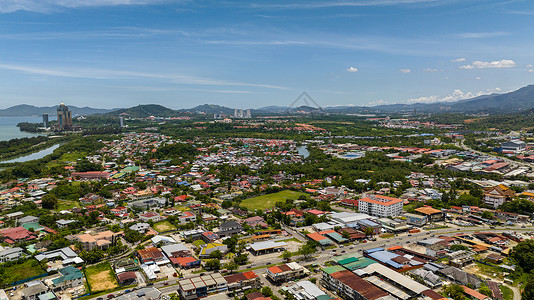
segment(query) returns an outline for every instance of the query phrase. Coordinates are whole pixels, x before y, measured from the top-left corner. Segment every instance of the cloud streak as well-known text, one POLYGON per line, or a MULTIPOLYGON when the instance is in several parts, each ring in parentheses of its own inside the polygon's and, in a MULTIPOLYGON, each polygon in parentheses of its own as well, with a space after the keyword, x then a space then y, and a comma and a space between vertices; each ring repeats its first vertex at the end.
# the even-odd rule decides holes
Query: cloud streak
POLYGON ((354 73, 360 71, 355 67, 350 67, 346 69, 347 72, 354 73))
POLYGON ((154 73, 119 70, 93 69, 82 69, 78 68, 74 70, 68 70, 54 69, 20 65, 4 64, 0 64, 0 69, 22 72, 29 74, 49 76, 75 78, 80 78, 101 80, 108 79, 151 79, 162 80, 177 84, 216 86, 236 86, 257 88, 278 89, 288 89, 284 87, 274 85, 227 81, 223 80, 207 78, 202 78, 193 76, 177 74, 154 73))
POLYGON ((76 8, 91 7, 114 6, 143 5, 155 5, 159 4, 183 2, 184 1, 168 0, 2 0, 0 3, 0 13, 10 13, 18 11, 27 11, 41 13, 49 13, 64 8, 76 8))

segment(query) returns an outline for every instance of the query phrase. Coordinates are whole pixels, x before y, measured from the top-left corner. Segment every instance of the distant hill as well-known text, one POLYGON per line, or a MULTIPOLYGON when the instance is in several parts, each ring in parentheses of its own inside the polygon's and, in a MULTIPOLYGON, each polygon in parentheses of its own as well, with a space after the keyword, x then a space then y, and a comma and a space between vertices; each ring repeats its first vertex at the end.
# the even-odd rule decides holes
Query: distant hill
POLYGON ((534 84, 518 89, 518 90, 503 94, 498 94, 486 95, 454 102, 445 102, 425 104, 398 104, 375 106, 373 109, 384 112, 393 112, 413 110, 417 110, 417 112, 427 112, 438 113, 442 112, 461 113, 478 113, 501 114, 518 112, 528 110, 534 108, 534 84))
POLYGON ((179 111, 182 111, 194 113, 216 114, 223 114, 230 115, 234 113, 234 109, 232 108, 227 107, 213 104, 203 104, 205 105, 200 105, 190 109, 183 109, 179 111))
MULTIPOLYGON (((31 105, 22 104, 14 106, 4 109, 0 109, 0 117, 12 117, 35 116, 39 116, 44 113, 48 113, 51 117, 57 115, 57 106, 43 107, 38 107, 31 105)), ((86 107, 68 106, 69 110, 72 111, 73 116, 81 115, 102 114, 111 112, 116 109, 101 109, 86 107)))
POLYGON ((147 104, 145 105, 140 105, 129 108, 123 109, 119 109, 108 113, 108 115, 115 115, 126 114, 131 117, 136 118, 144 118, 152 116, 159 117, 171 117, 178 116, 179 112, 163 106, 156 104, 147 104))

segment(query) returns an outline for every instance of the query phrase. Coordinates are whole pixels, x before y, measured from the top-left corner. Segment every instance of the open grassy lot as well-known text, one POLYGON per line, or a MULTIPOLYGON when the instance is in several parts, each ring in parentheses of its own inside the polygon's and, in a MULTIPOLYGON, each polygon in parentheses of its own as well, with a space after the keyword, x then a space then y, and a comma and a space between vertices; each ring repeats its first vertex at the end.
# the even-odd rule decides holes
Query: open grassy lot
POLYGON ((197 247, 200 248, 201 246, 206 244, 207 243, 202 240, 195 240, 194 242, 193 240, 193 244, 197 247))
POLYGON ((56 211, 66 210, 69 210, 75 207, 80 207, 80 206, 77 201, 65 200, 58 200, 58 209, 57 207, 56 211))
POLYGON ((114 277, 110 264, 107 261, 94 266, 91 266, 85 269, 85 273, 88 281, 91 287, 91 291, 95 292, 113 289, 119 286, 114 277))
POLYGON ((274 207, 276 202, 281 201, 285 201, 286 199, 290 199, 297 200, 300 196, 304 196, 308 197, 308 194, 289 190, 285 190, 277 193, 269 194, 247 199, 246 199, 241 202, 241 206, 242 206, 250 210, 258 209, 262 210, 274 207))
POLYGON ((40 265, 37 260, 33 259, 29 259, 20 264, 15 264, 7 267, 4 263, 0 268, 0 286, 3 287, 13 282, 25 279, 39 275, 45 273, 45 271, 40 265))
POLYGON ((171 230, 175 230, 177 228, 169 222, 167 221, 162 221, 154 224, 154 229, 159 232, 162 232, 171 230))

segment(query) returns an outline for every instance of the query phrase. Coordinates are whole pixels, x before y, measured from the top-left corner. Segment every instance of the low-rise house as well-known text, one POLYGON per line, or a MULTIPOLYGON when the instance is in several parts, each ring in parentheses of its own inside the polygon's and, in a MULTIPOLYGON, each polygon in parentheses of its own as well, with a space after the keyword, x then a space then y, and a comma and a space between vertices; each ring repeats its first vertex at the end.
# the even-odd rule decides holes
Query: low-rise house
POLYGON ((133 225, 128 228, 131 230, 133 230, 143 234, 146 233, 147 230, 150 229, 150 224, 142 222, 133 225))
POLYGON ((223 223, 219 226, 219 231, 218 233, 220 237, 225 237, 232 236, 239 233, 243 230, 243 228, 240 224, 235 221, 231 220, 230 220, 223 223))
POLYGON ((24 256, 24 252, 22 248, 18 247, 13 247, 15 248, 10 248, 0 251, 0 263, 3 263, 9 261, 14 261, 19 259, 23 257, 24 256))
POLYGON ((449 263, 450 265, 458 268, 462 268, 467 265, 473 263, 475 253, 465 250, 459 250, 449 254, 449 263))
POLYGON ((191 256, 191 252, 189 248, 182 244, 171 244, 163 246, 162 245, 161 249, 163 252, 169 259, 172 258, 191 256))
POLYGON ((161 262, 167 260, 165 256, 161 251, 154 247, 149 247, 151 248, 142 249, 137 251, 137 255, 140 259, 143 264, 147 264, 154 263, 158 264, 158 262, 161 262))
POLYGON ((402 215, 405 217, 406 217, 407 224, 416 226, 420 227, 425 225, 427 222, 427 217, 423 215, 421 215, 410 213, 406 213, 402 215))
POLYGON ((21 293, 24 300, 38 300, 40 295, 42 295, 46 294, 49 290, 47 286, 39 280, 34 280, 36 281, 32 281, 25 283, 24 288, 23 288, 21 293))
POLYGON ((65 228, 69 226, 71 224, 73 224, 77 222, 76 220, 67 220, 61 219, 57 221, 56 222, 57 226, 60 228, 65 228))
POLYGON ((428 286, 433 289, 440 287, 443 283, 443 282, 439 276, 430 271, 422 269, 416 269, 411 271, 410 272, 414 278, 415 277, 419 282, 420 282, 427 286, 428 286))
POLYGON ((83 259, 78 256, 70 247, 64 247, 64 248, 53 250, 38 254, 34 257, 41 263, 44 259, 47 263, 47 271, 52 271, 57 270, 69 265, 78 265, 84 263, 83 259))
POLYGON ((210 231, 205 231, 207 232, 203 232, 201 236, 201 239, 207 243, 210 243, 215 241, 219 239, 219 236, 216 234, 210 231))
POLYGON ((152 244, 156 247, 158 247, 168 245, 176 244, 176 241, 171 237, 161 235, 157 235, 151 238, 151 240, 152 244))
POLYGON ((123 235, 123 232, 113 232, 109 230, 103 232, 79 234, 74 237, 82 244, 83 251, 90 251, 95 248, 100 248, 98 249, 104 250, 114 245, 120 235, 123 235))
POLYGON ((162 218, 158 213, 149 211, 144 213, 139 216, 139 219, 145 222, 147 222, 151 221, 155 223, 160 221, 162 218))
POLYGON ((256 273, 252 271, 247 271, 249 272, 237 273, 225 276, 224 278, 227 282, 228 290, 232 292, 241 292, 246 290, 255 288, 260 289, 261 287, 261 282, 259 277, 256 273))
POLYGON ((441 222, 445 221, 445 212, 440 211, 442 210, 435 209, 431 207, 424 206, 419 208, 415 209, 416 212, 422 215, 426 216, 427 220, 431 223, 436 222, 441 222))
POLYGON ((195 258, 191 256, 187 256, 183 257, 171 257, 169 258, 172 263, 175 267, 179 267, 183 269, 187 269, 191 268, 198 267, 201 265, 201 260, 195 258))
POLYGON ((450 266, 440 269, 438 269, 437 272, 443 275, 452 282, 464 285, 469 285, 475 288, 479 288, 483 282, 479 277, 473 274, 464 271, 455 267, 450 266))
POLYGON ((19 226, 22 226, 26 224, 33 223, 37 223, 39 222, 39 218, 38 217, 30 216, 27 216, 20 218, 17 222, 19 226))
POLYGON ((307 280, 303 280, 296 283, 288 287, 287 290, 296 300, 314 300, 329 297, 326 293, 313 283, 307 280))
POLYGON ((21 226, 20 227, 10 228, 2 230, 0 230, 0 239, 9 244, 13 244, 19 242, 23 242, 32 240, 37 238, 37 235, 21 226))
POLYGON ((58 270, 60 276, 53 278, 45 280, 45 282, 54 292, 59 290, 63 291, 67 289, 79 287, 84 285, 84 276, 82 272, 77 268, 73 266, 68 266, 58 270))
POLYGON ((182 224, 188 223, 191 222, 196 222, 196 220, 197 216, 193 213, 189 211, 184 211, 178 218, 179 222, 182 224))
POLYGON ((221 253, 225 253, 229 250, 228 249, 227 245, 220 243, 209 243, 202 245, 201 248, 199 255, 202 259, 203 258, 209 257, 212 252, 217 251, 217 250, 223 252, 221 253))
POLYGON ((136 283, 137 281, 137 276, 135 272, 131 271, 127 272, 124 272, 120 274, 117 275, 117 281, 120 285, 124 286, 125 285, 131 285, 136 283))
POLYGON ((290 263, 277 266, 273 266, 268 268, 266 273, 268 279, 275 283, 280 283, 285 282, 289 280, 293 280, 297 278, 300 278, 306 275, 306 271, 304 267, 295 262, 290 263))
POLYGON ((194 277, 182 279, 178 281, 178 292, 181 298, 185 300, 190 300, 202 298, 207 296, 213 293, 219 293, 228 290, 228 286, 227 282, 220 273, 214 273, 201 276, 194 277))

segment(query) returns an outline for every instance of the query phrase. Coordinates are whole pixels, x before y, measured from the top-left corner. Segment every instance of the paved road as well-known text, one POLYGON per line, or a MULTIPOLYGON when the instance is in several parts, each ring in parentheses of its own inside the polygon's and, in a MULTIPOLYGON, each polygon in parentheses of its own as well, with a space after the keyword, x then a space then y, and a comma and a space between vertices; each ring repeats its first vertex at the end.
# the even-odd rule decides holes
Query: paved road
MULTIPOLYGON (((500 227, 493 229, 489 227, 468 227, 448 228, 432 230, 425 230, 419 233, 410 234, 404 233, 392 238, 383 239, 379 238, 375 241, 336 248, 336 253, 343 251, 349 252, 361 251, 378 247, 385 244, 385 246, 400 245, 404 244, 408 242, 412 243, 426 237, 445 235, 451 235, 464 232, 471 232, 484 231, 489 232, 518 231, 522 232, 529 231, 534 231, 533 227, 522 228, 518 226, 500 227)), ((309 262, 304 262, 305 264, 310 263, 315 263, 322 265, 332 258, 331 252, 335 249, 330 249, 326 250, 318 250, 317 252, 309 262)), ((177 293, 177 285, 175 285, 177 278, 168 278, 169 285, 164 287, 163 282, 154 283, 153 287, 158 288, 164 294, 177 293)), ((284 262, 284 259, 277 257, 273 258, 262 267, 254 267, 253 269, 261 278, 263 285, 267 282, 265 278, 263 278, 261 274, 266 272, 270 265, 278 264, 284 262)), ((521 300, 520 292, 517 288, 511 287, 514 292, 514 300, 521 300)), ((246 271, 250 269, 246 266, 241 268, 238 272, 246 271)), ((117 295, 118 290, 113 293, 117 295)), ((99 297, 107 298, 104 295, 99 297)), ((189 277, 199 276, 195 275, 189 277)), ((95 297, 91 299, 97 299, 95 297)))

